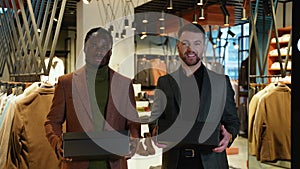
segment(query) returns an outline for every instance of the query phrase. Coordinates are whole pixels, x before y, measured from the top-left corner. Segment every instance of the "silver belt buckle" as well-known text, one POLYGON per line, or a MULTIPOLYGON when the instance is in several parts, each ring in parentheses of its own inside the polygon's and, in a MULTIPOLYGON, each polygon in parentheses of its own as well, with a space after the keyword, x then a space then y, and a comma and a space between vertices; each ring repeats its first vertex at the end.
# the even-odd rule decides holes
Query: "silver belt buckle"
POLYGON ((190 151, 191 153, 191 155, 187 155, 184 157, 193 158, 195 156, 195 152, 194 149, 185 149, 185 151, 190 151))

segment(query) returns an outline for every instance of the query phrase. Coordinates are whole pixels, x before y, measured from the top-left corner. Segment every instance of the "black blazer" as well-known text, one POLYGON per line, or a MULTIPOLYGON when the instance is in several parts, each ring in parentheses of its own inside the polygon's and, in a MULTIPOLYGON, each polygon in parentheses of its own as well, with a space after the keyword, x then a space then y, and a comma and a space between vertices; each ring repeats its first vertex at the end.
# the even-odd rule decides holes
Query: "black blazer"
MULTIPOLYGON (((200 105, 199 113, 197 116, 197 121, 204 121, 208 119, 219 120, 225 127, 232 135, 234 140, 239 132, 240 122, 238 118, 234 98, 234 90, 233 90, 228 76, 219 74, 209 70, 204 67, 203 80, 201 92, 200 103, 195 108, 200 105), (221 110, 217 113, 221 116, 219 119, 214 117, 215 111, 221 110), (211 101, 213 97, 214 102, 211 101), (225 91, 223 93, 219 91, 225 91), (223 104, 219 102, 224 102, 223 104)), ((157 88, 158 89, 155 93, 153 106, 152 107, 152 111, 150 129, 151 130, 155 124, 156 120, 163 119, 174 122, 180 113, 182 101, 181 97, 187 97, 181 94, 177 81, 178 83, 180 80, 179 76, 183 70, 181 66, 178 70, 168 75, 162 76, 158 79, 157 88)), ((201 155, 203 166, 210 169, 213 168, 224 169, 229 168, 226 155, 226 151, 222 152, 223 153, 206 152, 201 155)), ((162 169, 174 169, 177 167, 179 152, 175 149, 171 149, 163 153, 162 169)), ((197 93, 197 89, 195 89, 195 93, 197 93)))

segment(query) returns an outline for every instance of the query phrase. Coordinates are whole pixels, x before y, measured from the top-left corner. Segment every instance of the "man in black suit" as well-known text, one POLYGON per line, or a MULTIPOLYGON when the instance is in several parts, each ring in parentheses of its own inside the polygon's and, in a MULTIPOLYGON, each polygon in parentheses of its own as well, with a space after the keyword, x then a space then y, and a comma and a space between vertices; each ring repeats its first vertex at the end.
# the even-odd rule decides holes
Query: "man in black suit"
POLYGON ((234 92, 231 85, 229 77, 226 75, 218 74, 206 68, 202 61, 202 57, 205 47, 205 31, 200 25, 188 23, 179 29, 177 47, 181 61, 181 65, 178 70, 170 74, 160 77, 157 84, 149 127, 155 137, 157 145, 164 148, 162 167, 164 169, 228 169, 229 167, 225 149, 230 146, 237 135, 239 130, 240 124, 237 114, 234 98, 234 92), (160 144, 161 138, 173 140, 170 144, 166 140, 165 144, 160 144), (169 123, 168 129, 163 132, 159 130, 169 123))

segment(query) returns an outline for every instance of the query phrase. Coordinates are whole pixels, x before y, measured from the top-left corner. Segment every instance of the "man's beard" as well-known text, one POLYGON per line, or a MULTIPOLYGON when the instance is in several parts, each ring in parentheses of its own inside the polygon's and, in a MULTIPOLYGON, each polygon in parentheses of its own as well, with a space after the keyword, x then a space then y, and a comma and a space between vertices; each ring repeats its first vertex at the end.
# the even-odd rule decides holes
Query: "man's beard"
POLYGON ((191 64, 187 61, 187 58, 186 58, 183 60, 187 66, 193 66, 198 64, 201 60, 201 58, 197 56, 196 61, 195 63, 191 64))

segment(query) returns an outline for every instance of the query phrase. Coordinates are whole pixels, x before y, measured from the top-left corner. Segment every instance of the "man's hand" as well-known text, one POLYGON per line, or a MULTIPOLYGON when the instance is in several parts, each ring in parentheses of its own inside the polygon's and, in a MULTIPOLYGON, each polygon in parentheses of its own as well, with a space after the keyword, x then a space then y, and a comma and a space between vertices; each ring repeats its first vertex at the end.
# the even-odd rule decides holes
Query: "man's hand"
POLYGON ((56 150, 60 160, 66 162, 71 162, 72 160, 72 158, 67 158, 63 157, 64 149, 63 151, 62 145, 62 141, 60 141, 57 143, 56 150))
POLYGON ((231 142, 232 138, 232 134, 227 131, 224 126, 225 125, 221 125, 221 133, 223 136, 222 140, 219 143, 218 147, 214 148, 213 151, 219 153, 224 151, 224 149, 225 151, 227 147, 230 142, 231 142))

